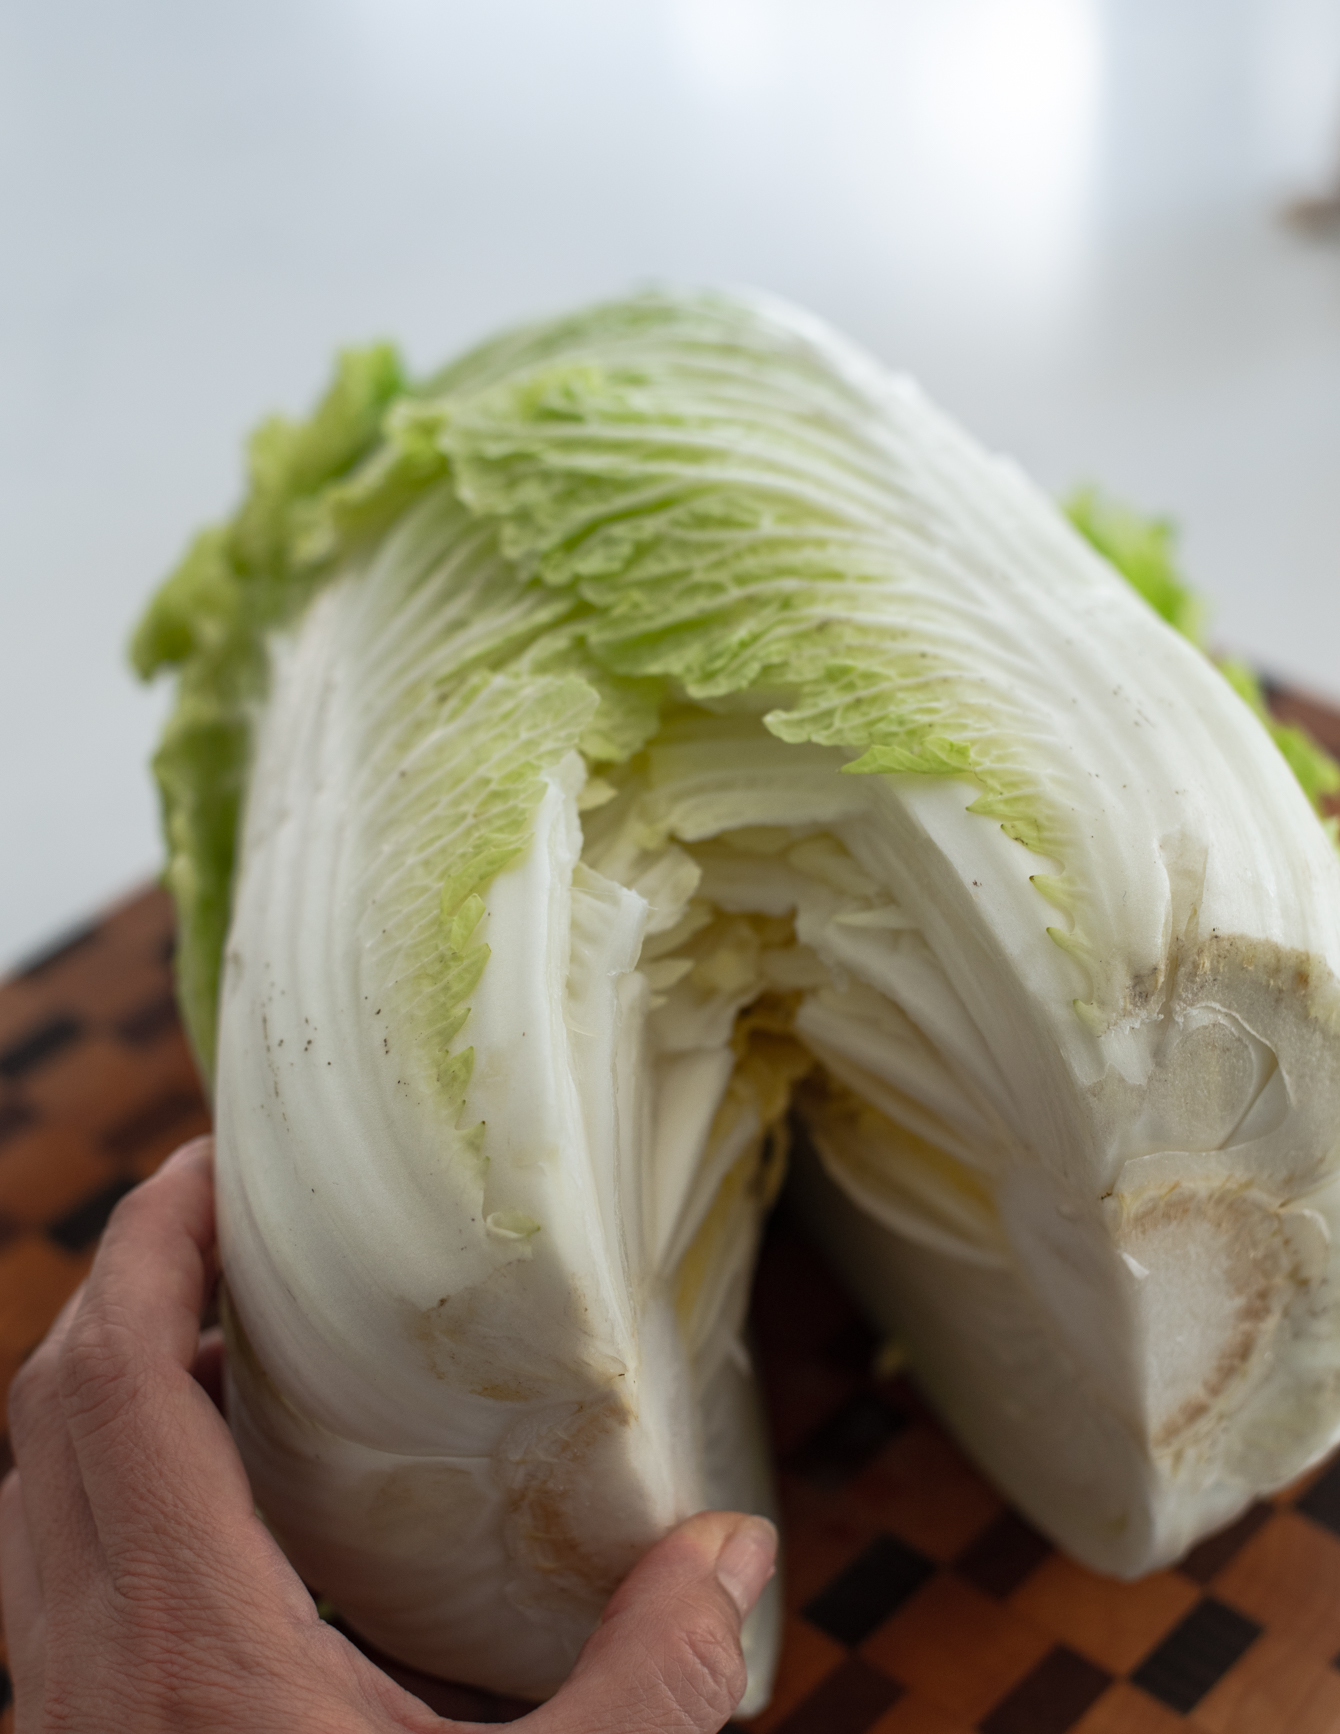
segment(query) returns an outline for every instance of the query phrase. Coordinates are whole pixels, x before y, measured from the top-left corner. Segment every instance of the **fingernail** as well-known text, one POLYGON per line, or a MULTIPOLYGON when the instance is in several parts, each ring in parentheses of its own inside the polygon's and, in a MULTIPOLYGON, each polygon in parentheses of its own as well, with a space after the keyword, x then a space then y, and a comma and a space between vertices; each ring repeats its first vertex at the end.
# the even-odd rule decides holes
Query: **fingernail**
POLYGON ((197 1157, 203 1147, 212 1146, 212 1135, 203 1134, 178 1147, 160 1166, 156 1172, 162 1174, 197 1157))
POLYGON ((774 1572, 778 1539, 776 1527, 768 1519, 752 1516, 744 1519, 730 1534, 719 1553, 715 1568, 716 1576, 735 1604, 742 1620, 748 1615, 774 1572))

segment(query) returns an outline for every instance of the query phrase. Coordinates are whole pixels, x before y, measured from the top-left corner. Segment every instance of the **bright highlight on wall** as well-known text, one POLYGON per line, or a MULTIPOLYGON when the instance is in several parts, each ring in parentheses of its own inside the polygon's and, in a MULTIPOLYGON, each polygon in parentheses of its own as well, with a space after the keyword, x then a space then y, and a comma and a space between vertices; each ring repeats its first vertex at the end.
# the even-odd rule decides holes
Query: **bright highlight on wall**
POLYGON ((683 70, 708 102, 731 106, 742 129, 766 125, 823 162, 824 178, 890 246, 939 255, 947 276, 969 267, 991 270, 1002 290, 1046 295, 1078 257, 1096 155, 1102 66, 1102 34, 1098 0, 940 0, 934 7, 863 0, 671 0, 673 36, 683 70))
POLYGON ((920 39, 911 79, 911 121, 922 160, 933 160, 947 211, 960 199, 965 220, 996 243, 1005 275, 1034 283, 1051 275, 1075 249, 1094 167, 1100 76, 1100 33, 1096 7, 1087 0, 953 0, 915 11, 920 39))

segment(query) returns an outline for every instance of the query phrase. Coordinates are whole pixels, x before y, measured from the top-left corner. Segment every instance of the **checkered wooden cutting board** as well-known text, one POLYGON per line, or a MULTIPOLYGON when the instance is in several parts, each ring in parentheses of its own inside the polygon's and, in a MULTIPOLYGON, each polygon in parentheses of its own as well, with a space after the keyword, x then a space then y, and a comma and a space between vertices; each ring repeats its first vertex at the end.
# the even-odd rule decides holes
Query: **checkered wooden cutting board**
MULTIPOLYGON (((1128 1586, 1102 1579, 1067 1561, 1002 1502, 944 1436, 905 1379, 881 1377, 876 1342, 782 1207, 769 1230, 756 1289, 754 1325, 780 1468, 789 1615, 774 1704, 752 1725, 761 1734, 1166 1734, 1340 1734, 1340 1458, 1199 1547, 1177 1567, 1128 1586)), ((65 940, 0 987, 0 1391, 89 1267, 98 1236, 116 1199, 209 1121, 175 1012, 170 983, 171 914, 165 895, 151 889, 65 940)), ((396 1671, 442 1713, 485 1722, 507 1721, 523 1707, 396 1671)), ((1340 752, 1340 716, 1278 693, 1274 706, 1340 752)), ((8 1704, 8 1678, 0 1670, 0 1702, 8 1704)))

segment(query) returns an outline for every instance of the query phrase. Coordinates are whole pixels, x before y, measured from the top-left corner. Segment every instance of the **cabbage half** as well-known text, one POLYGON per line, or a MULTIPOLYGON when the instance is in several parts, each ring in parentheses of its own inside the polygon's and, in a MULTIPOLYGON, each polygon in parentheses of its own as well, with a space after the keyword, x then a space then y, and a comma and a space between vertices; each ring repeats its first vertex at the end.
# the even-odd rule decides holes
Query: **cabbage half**
MULTIPOLYGON (((1340 1427, 1340 1298, 1331 1243, 1340 1213, 1340 865, 1323 825, 1259 716, 1169 619, 1186 607, 1152 532, 1080 502, 1081 526, 1127 566, 1134 589, 1012 464, 987 455, 923 398, 804 316, 760 299, 649 294, 500 338, 421 386, 407 384, 389 350, 349 355, 311 422, 267 424, 252 443, 250 495, 231 524, 203 535, 151 606, 135 645, 139 668, 180 667, 180 699, 159 755, 187 1022, 215 1087, 222 1250, 231 1318, 231 1417, 259 1504, 301 1572, 384 1650, 430 1671, 536 1696, 560 1683, 616 1581, 658 1534, 705 1503, 767 1512, 772 1501, 743 1320, 762 1218, 782 1178, 789 1106, 810 1131, 795 1181, 818 1233, 875 1320, 898 1335, 948 1423, 1015 1502, 1079 1560, 1124 1576, 1155 1568, 1329 1448, 1340 1427)), ((750 1708, 766 1697, 779 1626, 775 1591, 749 1622, 750 1708)), ((1333 772, 1285 738, 1314 787, 1333 772)))

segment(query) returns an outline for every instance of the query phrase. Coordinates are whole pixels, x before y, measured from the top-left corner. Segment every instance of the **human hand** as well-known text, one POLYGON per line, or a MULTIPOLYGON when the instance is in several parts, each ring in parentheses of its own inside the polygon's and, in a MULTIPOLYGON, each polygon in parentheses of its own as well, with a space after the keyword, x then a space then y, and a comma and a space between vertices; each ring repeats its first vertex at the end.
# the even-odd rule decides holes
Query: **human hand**
MULTIPOLYGON (((218 1383, 219 1344, 201 1339, 200 1319, 215 1277, 211 1142, 199 1139, 117 1206, 88 1279, 14 1381, 8 1407, 17 1467, 0 1487, 0 1586, 16 1703, 16 1734, 243 1734, 446 1734, 478 1725, 445 1721, 395 1683, 326 1622, 256 1514, 240 1456, 207 1387, 218 1383)), ((776 1534, 764 1520, 707 1512, 686 1522, 650 1552, 617 1591, 562 1691, 512 1726, 534 1734, 706 1734, 725 1723, 745 1687, 739 1624, 772 1573, 776 1534)))

